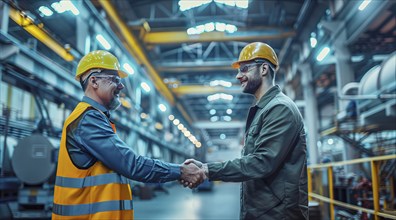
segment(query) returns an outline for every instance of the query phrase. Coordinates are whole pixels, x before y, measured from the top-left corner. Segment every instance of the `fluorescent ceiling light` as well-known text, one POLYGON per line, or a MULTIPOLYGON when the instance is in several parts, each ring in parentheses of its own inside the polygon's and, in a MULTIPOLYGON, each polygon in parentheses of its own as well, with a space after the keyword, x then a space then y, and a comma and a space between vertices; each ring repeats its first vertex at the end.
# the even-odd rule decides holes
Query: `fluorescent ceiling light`
POLYGON ((372 0, 365 0, 359 5, 358 9, 361 11, 362 11, 368 6, 371 1, 372 0))
POLYGON ((197 7, 207 4, 208 4, 213 1, 211 0, 179 0, 179 9, 182 11, 184 11, 197 7))
POLYGON ((210 86, 214 87, 215 86, 220 86, 218 85, 226 87, 231 87, 232 85, 232 83, 227 81, 221 80, 214 80, 210 82, 210 86))
POLYGON ((53 15, 53 11, 48 8, 49 7, 44 6, 40 6, 38 10, 39 10, 42 15, 43 13, 43 15, 48 17, 52 15, 53 15))
POLYGON ((212 2, 214 2, 227 5, 227 6, 236 7, 244 9, 248 8, 249 0, 179 0, 179 7, 180 11, 184 11, 189 10, 193 8, 199 7, 203 5, 208 4, 212 2))
POLYGON ((217 116, 212 116, 210 119, 211 122, 215 122, 218 121, 219 117, 217 116))
POLYGON ((158 107, 162 112, 165 112, 167 109, 165 105, 163 104, 159 104, 158 107))
POLYGON ((175 119, 173 122, 173 124, 177 126, 180 122, 178 119, 175 119))
POLYGON ((214 109, 212 109, 208 112, 212 115, 216 114, 216 110, 214 109))
POLYGON ((324 47, 316 58, 318 60, 316 61, 321 61, 327 56, 330 51, 330 48, 328 47, 324 47))
POLYGON ((212 22, 208 22, 210 23, 206 23, 205 26, 205 30, 206 32, 210 32, 215 30, 215 24, 212 22))
POLYGON ((79 11, 70 0, 63 0, 61 1, 60 2, 60 3, 75 15, 79 15, 79 11))
POLYGON ((232 119, 230 116, 226 115, 227 116, 223 116, 223 120, 226 121, 231 121, 232 119))
POLYGON ((123 67, 130 75, 132 75, 136 72, 135 71, 129 64, 130 63, 125 63, 124 62, 123 67))
POLYGON ((96 36, 96 40, 107 50, 111 49, 111 45, 110 44, 103 36, 104 35, 99 34, 97 35, 96 36))
POLYGON ((186 137, 190 137, 191 133, 190 131, 186 131, 183 133, 186 137))
POLYGON ((187 29, 187 34, 190 35, 200 34, 206 32, 218 31, 222 32, 233 33, 237 31, 237 27, 235 25, 222 23, 220 22, 208 22, 208 23, 195 26, 196 27, 191 27, 187 29))
POLYGON ((310 40, 310 44, 311 48, 315 48, 317 44, 317 39, 315 37, 311 37, 310 40))
POLYGON ((80 12, 79 11, 70 0, 60 0, 62 1, 52 3, 51 5, 52 9, 53 7, 57 13, 64 13, 66 11, 70 11, 75 15, 79 15, 80 12))
POLYGON ((207 97, 207 100, 211 102, 212 101, 219 100, 217 99, 222 99, 231 101, 233 98, 233 96, 228 94, 222 93, 216 93, 218 94, 214 94, 207 97))
POLYGON ((150 86, 146 83, 144 81, 143 83, 142 81, 141 86, 146 92, 150 92, 151 90, 150 86))

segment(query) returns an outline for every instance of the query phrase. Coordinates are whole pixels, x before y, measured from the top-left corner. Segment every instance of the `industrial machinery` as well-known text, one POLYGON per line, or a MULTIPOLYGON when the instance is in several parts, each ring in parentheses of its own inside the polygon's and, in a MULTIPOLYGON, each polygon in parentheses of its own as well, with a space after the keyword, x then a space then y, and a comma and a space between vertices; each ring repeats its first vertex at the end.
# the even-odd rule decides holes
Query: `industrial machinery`
POLYGON ((40 134, 35 133, 20 140, 14 150, 12 158, 12 166, 16 176, 20 179, 22 184, 19 189, 17 201, 8 203, 10 209, 12 213, 13 219, 24 219, 28 218, 33 219, 49 219, 51 215, 53 196, 53 184, 50 183, 54 173, 56 164, 55 157, 56 159, 55 149, 49 140, 40 134))
POLYGON ((358 96, 374 96, 373 98, 360 100, 357 104, 358 111, 360 116, 361 123, 364 125, 375 124, 380 126, 385 129, 396 129, 396 68, 396 52, 395 52, 385 59, 380 66, 376 66, 371 69, 364 75, 359 84, 358 91, 358 96))

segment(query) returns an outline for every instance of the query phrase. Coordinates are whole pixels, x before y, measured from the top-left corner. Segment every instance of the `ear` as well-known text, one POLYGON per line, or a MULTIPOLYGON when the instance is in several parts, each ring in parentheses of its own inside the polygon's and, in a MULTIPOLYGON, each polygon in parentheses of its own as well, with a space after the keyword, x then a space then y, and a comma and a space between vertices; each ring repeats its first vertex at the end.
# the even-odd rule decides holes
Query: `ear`
POLYGON ((98 85, 96 80, 95 77, 91 77, 89 80, 91 81, 92 85, 94 88, 98 88, 98 85))
POLYGON ((269 68, 268 64, 264 63, 260 65, 260 68, 261 74, 263 77, 269 74, 269 68))

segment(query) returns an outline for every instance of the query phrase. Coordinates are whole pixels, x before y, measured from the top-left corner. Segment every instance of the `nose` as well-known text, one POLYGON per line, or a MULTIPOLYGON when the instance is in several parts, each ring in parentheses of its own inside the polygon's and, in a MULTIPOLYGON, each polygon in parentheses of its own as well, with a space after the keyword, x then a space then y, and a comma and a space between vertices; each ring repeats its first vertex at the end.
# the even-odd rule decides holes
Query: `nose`
POLYGON ((236 79, 240 80, 238 79, 242 78, 243 74, 239 71, 238 70, 236 77, 236 79))

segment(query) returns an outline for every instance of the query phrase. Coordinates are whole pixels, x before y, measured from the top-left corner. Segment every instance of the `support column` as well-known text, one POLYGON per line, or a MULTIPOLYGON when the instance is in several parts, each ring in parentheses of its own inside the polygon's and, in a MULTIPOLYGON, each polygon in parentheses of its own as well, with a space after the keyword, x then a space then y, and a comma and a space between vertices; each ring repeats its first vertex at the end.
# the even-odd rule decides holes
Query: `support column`
MULTIPOLYGON (((343 30, 334 43, 333 47, 335 52, 336 68, 337 91, 338 97, 342 95, 342 89, 347 83, 354 82, 354 72, 351 65, 351 55, 349 50, 345 44, 346 40, 346 32, 347 31, 343 30)), ((361 153, 348 143, 344 142, 345 151, 347 159, 355 159, 360 158, 361 153)), ((345 111, 349 100, 342 100, 338 99, 338 112, 345 111)), ((357 171, 360 169, 358 165, 351 165, 349 166, 345 166, 345 172, 353 171, 351 172, 357 171)))
POLYGON ((0 17, 1 21, 0 26, 1 24, 1 31, 4 33, 8 33, 9 17, 9 6, 3 2, 0 2, 0 11, 2 12, 0 17))
POLYGON ((299 66, 302 77, 303 92, 304 98, 306 105, 304 109, 305 121, 307 128, 307 144, 309 155, 309 160, 310 164, 318 164, 318 153, 317 142, 319 138, 318 129, 318 123, 319 119, 318 115, 317 102, 315 97, 315 93, 312 80, 312 70, 309 64, 306 63, 299 66))

